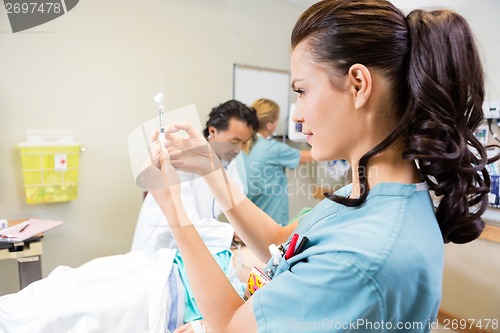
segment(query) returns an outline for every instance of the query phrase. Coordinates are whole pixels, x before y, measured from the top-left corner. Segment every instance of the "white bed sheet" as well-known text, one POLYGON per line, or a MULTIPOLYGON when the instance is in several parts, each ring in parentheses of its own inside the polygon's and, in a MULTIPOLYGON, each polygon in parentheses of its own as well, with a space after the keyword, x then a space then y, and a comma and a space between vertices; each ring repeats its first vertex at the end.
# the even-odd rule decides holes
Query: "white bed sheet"
POLYGON ((0 297, 0 333, 89 333, 93 332, 106 333, 110 332, 119 333, 164 333, 172 302, 167 282, 172 267, 175 250, 169 249, 162 249, 150 255, 138 251, 125 254, 95 259, 77 268, 58 267, 46 278, 31 284, 17 293, 0 297))

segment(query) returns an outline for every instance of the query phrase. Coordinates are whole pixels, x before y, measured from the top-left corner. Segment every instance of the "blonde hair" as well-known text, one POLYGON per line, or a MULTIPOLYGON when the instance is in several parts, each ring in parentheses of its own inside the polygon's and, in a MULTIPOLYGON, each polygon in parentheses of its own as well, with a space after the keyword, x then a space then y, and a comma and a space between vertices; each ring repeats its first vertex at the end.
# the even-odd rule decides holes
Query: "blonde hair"
MULTIPOLYGON (((252 106, 256 111, 257 118, 259 123, 259 131, 266 128, 268 124, 276 121, 279 117, 280 110, 279 105, 275 102, 271 100, 265 98, 261 98, 253 102, 252 106)), ((246 142, 244 149, 245 153, 248 154, 253 146, 254 140, 253 138, 246 142)))
POLYGON ((275 102, 268 99, 262 98, 257 100, 251 105, 256 111, 257 116, 259 123, 259 130, 265 129, 268 123, 275 122, 279 117, 280 110, 279 105, 275 102))

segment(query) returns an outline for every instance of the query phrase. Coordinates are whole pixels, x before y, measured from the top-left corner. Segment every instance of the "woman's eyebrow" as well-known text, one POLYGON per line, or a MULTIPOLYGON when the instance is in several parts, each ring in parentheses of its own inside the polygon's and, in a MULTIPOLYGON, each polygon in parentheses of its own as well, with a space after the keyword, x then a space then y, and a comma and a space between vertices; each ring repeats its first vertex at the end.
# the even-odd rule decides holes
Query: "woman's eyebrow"
POLYGON ((296 90, 297 89, 296 87, 296 83, 304 80, 300 78, 298 79, 294 79, 291 83, 291 88, 292 90, 296 90))

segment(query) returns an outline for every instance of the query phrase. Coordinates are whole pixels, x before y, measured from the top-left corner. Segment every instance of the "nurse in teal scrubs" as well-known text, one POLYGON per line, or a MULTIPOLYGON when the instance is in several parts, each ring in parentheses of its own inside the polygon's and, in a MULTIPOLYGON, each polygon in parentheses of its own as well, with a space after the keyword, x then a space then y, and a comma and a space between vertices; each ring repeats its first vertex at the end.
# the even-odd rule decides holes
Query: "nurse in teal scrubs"
POLYGON ((301 123, 314 159, 319 161, 345 159, 352 167, 352 183, 332 194, 296 223, 280 226, 245 197, 229 179, 200 134, 188 124, 176 124, 167 130, 169 142, 163 148, 157 140, 152 143, 153 154, 162 164, 164 188, 152 189, 153 195, 167 217, 184 260, 191 285, 201 312, 209 327, 218 332, 429 332, 440 305, 444 242, 465 243, 478 238, 484 226, 481 215, 487 207, 490 179, 485 166, 500 156, 488 158, 485 149, 473 134, 483 119, 482 107, 484 92, 483 72, 471 30, 463 17, 451 11, 413 11, 406 16, 390 2, 382 0, 324 0, 314 4, 300 16, 292 32, 291 76, 293 90, 298 94, 294 121, 301 123), (201 174, 239 236, 263 260, 270 260, 266 267, 255 270, 251 280, 253 295, 246 301, 242 300, 227 281, 180 206, 175 168, 201 174), (189 137, 177 136, 179 130, 187 131, 189 137), (435 201, 431 200, 430 191, 435 194, 435 201))
POLYGON ((278 124, 280 111, 278 104, 268 99, 262 98, 255 101, 252 105, 256 112, 259 123, 259 128, 255 139, 248 142, 242 155, 245 167, 248 190, 247 197, 272 218, 281 225, 287 225, 289 221, 289 195, 293 195, 290 191, 286 175, 286 168, 295 169, 302 163, 312 161, 310 150, 299 150, 272 138, 278 124))

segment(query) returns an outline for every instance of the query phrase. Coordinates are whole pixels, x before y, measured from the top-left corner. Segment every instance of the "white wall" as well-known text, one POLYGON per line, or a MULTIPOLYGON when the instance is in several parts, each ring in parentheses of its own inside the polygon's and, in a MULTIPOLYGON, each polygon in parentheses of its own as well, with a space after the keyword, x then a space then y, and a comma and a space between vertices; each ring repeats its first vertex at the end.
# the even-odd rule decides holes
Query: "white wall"
POLYGON ((455 10, 466 18, 474 33, 482 54, 486 75, 486 99, 500 99, 500 62, 497 60, 500 53, 500 41, 497 36, 500 31, 499 23, 500 11, 500 1, 496 0, 415 0, 411 1, 403 0, 391 0, 395 5, 406 13, 414 9, 440 9, 445 8, 455 10))
MULTIPOLYGON (((135 185, 129 164, 127 138, 130 131, 144 121, 157 115, 157 107, 152 98, 160 89, 160 74, 163 78, 167 109, 195 103, 204 122, 211 107, 232 97, 232 76, 233 62, 289 70, 289 36, 295 20, 304 8, 295 4, 274 0, 84 0, 62 17, 24 32, 12 34, 5 11, 0 10, 0 142, 0 218, 14 219, 37 217, 65 221, 63 226, 47 233, 44 241, 43 270, 45 275, 58 264, 79 265, 95 257, 126 252, 129 248, 143 193, 135 185), (27 129, 70 129, 87 150, 80 158, 80 175, 79 198, 71 202, 27 206, 24 199, 20 161, 15 145, 24 140, 27 129)), ((16 291, 18 287, 16 263, 12 261, 0 261, 0 294, 16 291)))
POLYGON ((495 325, 491 321, 487 330, 491 332, 500 332, 500 327, 498 323, 500 316, 500 244, 490 241, 480 239, 470 243, 458 245, 449 243, 445 247, 445 266, 443 280, 443 296, 441 308, 447 312, 464 319, 476 319, 476 325, 481 318, 484 330, 488 320, 497 320, 495 325))

